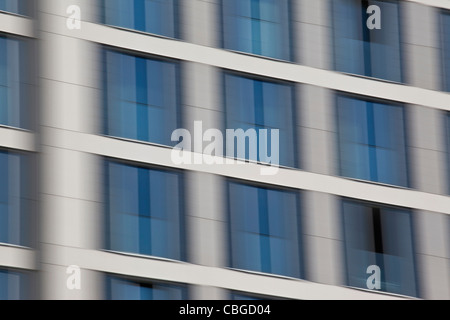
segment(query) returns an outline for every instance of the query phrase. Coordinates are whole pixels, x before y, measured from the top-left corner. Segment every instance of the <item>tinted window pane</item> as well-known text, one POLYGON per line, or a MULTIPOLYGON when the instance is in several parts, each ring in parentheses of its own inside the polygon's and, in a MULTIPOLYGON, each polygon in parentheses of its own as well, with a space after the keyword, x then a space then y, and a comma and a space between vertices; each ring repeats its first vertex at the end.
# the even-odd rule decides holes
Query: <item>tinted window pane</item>
MULTIPOLYGON (((236 144, 234 150, 231 147, 226 150, 227 155, 242 158, 267 162, 272 158, 272 164, 278 155, 278 163, 285 166, 295 167, 295 141, 293 125, 293 90, 292 86, 273 82, 265 81, 229 74, 225 74, 225 97, 227 129, 255 130, 257 141, 254 139, 252 143, 248 140, 246 144, 245 156, 239 156, 236 144), (279 146, 277 151, 276 145, 272 145, 272 141, 277 141, 272 134, 272 129, 279 130, 279 146), (261 129, 268 129, 267 137, 261 134, 261 129), (251 147, 254 147, 256 155, 250 153, 251 147), (267 146, 266 150, 260 146, 267 146)), ((227 146, 230 142, 227 137, 227 146)))
POLYGON ((391 105, 363 100, 359 98, 344 96, 337 96, 339 141, 341 172, 343 176, 389 184, 408 186, 407 174, 405 133, 404 124, 404 112, 402 106, 391 105))
POLYGON ((110 25, 161 35, 174 38, 177 37, 176 27, 177 5, 177 0, 103 0, 104 23, 110 25))
POLYGON ((182 244, 182 229, 181 178, 179 173, 142 168, 109 161, 105 164, 107 168, 107 187, 108 249, 119 251, 143 254, 181 260, 183 259, 182 244))
POLYGON ((232 182, 229 182, 229 203, 231 242, 231 267, 236 268, 257 271, 295 277, 301 277, 300 260, 301 256, 298 209, 298 195, 294 192, 266 188, 232 182))
POLYGON ((105 78, 106 134, 126 138, 168 145, 172 145, 171 138, 172 131, 178 128, 178 118, 177 67, 175 63, 144 58, 107 50, 105 54, 105 63, 106 69, 105 78))
POLYGON ((362 75, 399 82, 402 82, 401 67, 400 34, 398 5, 398 1, 377 1, 371 0, 367 1, 357 0, 332 0, 333 8, 335 60, 335 67, 337 71, 352 73, 362 75), (375 5, 379 7, 381 11, 381 29, 369 29, 367 26, 367 20, 373 14, 367 14, 367 10, 370 5, 375 5))
POLYGON ((367 272, 368 267, 374 265, 380 267, 380 290, 393 293, 417 296, 415 277, 414 252, 412 237, 412 223, 410 213, 406 210, 394 208, 382 207, 345 200, 343 204, 345 243, 347 265, 348 285, 368 289, 367 281, 374 271, 367 272))
POLYGON ((25 273, 8 270, 0 270, 0 300, 22 300, 30 298, 29 281, 29 275, 25 273))
POLYGON ((27 100, 27 71, 25 55, 26 51, 25 43, 19 40, 10 38, 0 35, 0 125, 6 125, 16 127, 27 128, 26 108, 27 100))
POLYGON ((441 16, 442 38, 442 48, 443 52, 442 56, 443 58, 444 88, 446 91, 450 91, 450 13, 446 11, 441 16))
POLYGON ((222 0, 223 14, 224 47, 228 49, 251 53, 279 59, 290 60, 289 7, 289 0, 222 0))
POLYGON ((167 284, 151 283, 143 283, 112 276, 107 276, 107 299, 110 300, 185 300, 187 297, 187 292, 186 287, 167 284))
POLYGON ((23 15, 26 14, 26 0, 0 0, 0 11, 7 11, 12 13, 21 14, 23 15))
POLYGON ((30 245, 29 233, 28 230, 30 206, 31 203, 29 191, 29 185, 30 181, 27 172, 28 167, 26 157, 21 155, 7 152, 0 150, 0 242, 26 246, 30 245))

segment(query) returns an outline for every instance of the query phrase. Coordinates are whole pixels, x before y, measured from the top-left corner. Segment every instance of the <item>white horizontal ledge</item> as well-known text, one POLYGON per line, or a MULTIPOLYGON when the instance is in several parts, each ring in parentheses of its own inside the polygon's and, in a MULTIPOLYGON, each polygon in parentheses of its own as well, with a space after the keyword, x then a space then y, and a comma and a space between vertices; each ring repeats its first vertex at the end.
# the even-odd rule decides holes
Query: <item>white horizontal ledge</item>
POLYGON ((405 0, 405 1, 418 3, 423 5, 437 7, 437 8, 450 9, 450 1, 448 0, 405 0))
POLYGON ((357 181, 340 177, 319 174, 281 167, 275 175, 261 175, 261 168, 268 167, 254 163, 216 164, 212 165, 204 164, 185 164, 177 165, 172 162, 172 149, 139 142, 131 142, 119 139, 52 128, 46 128, 44 133, 47 138, 47 143, 55 147, 80 151, 107 157, 117 158, 137 162, 214 174, 234 178, 254 181, 262 183, 299 189, 309 190, 332 194, 339 196, 359 199, 363 200, 428 211, 450 214, 450 197, 413 190, 357 181))
POLYGON ((83 21, 80 30, 69 30, 66 26, 66 18, 58 15, 50 14, 45 14, 43 18, 42 31, 80 39, 139 52, 162 56, 180 60, 206 64, 219 68, 228 69, 251 74, 299 83, 303 83, 351 93, 390 100, 410 104, 416 104, 444 110, 450 110, 450 94, 396 83, 345 74, 333 71, 314 68, 289 62, 273 60, 211 47, 207 47, 178 40, 164 38, 83 21))
POLYGON ((320 284, 302 280, 244 272, 224 268, 210 267, 181 262, 166 261, 159 259, 137 257, 109 252, 67 247, 56 246, 47 244, 47 250, 53 253, 47 257, 46 263, 64 266, 75 264, 81 268, 81 276, 84 269, 124 275, 157 280, 174 282, 182 284, 209 286, 270 296, 297 299, 314 299, 321 300, 344 299, 383 299, 407 299, 403 297, 377 293, 336 286, 320 284))
POLYGON ((32 19, 12 14, 0 12, 0 32, 4 33, 8 33, 30 38, 35 37, 34 22, 32 19))
POLYGON ((33 152, 36 151, 35 138, 34 133, 27 131, 19 129, 1 126, 0 127, 0 148, 16 149, 17 150, 33 152))
POLYGON ((0 266, 3 267, 21 269, 36 270, 36 256, 35 252, 31 249, 22 247, 5 244, 0 244, 0 266))
POLYGON ((356 94, 396 101, 409 104, 416 104, 444 110, 450 110, 450 95, 446 93, 394 83, 353 76, 327 70, 318 69, 293 63, 277 61, 194 44, 131 32, 91 23, 84 23, 82 29, 72 34, 83 39, 107 45, 120 47, 126 49, 188 61, 202 63, 221 68, 294 82, 303 83, 356 94))

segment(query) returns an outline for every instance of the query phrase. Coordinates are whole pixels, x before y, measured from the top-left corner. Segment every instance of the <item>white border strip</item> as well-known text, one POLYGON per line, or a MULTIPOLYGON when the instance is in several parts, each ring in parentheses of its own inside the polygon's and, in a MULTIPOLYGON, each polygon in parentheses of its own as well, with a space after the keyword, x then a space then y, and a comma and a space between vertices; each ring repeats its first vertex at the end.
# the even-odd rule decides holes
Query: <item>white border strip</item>
POLYGON ((35 138, 35 134, 24 130, 2 126, 0 126, 0 147, 3 148, 13 149, 32 152, 36 152, 35 138))
POLYGON ((58 33, 62 36, 73 37, 97 43, 134 51, 204 64, 226 69, 299 83, 303 83, 351 93, 411 104, 415 104, 450 111, 450 93, 442 92, 379 80, 345 74, 333 71, 314 68, 289 62, 277 61, 229 51, 218 48, 207 47, 178 40, 168 39, 87 22, 83 22, 81 30, 70 30, 65 27, 66 19, 56 15, 46 14, 42 32, 58 33))
POLYGON ((35 37, 34 22, 32 19, 11 14, 0 12, 0 32, 13 34, 31 38, 35 37))
POLYGON ((6 244, 0 244, 0 264, 1 268, 15 268, 22 269, 37 270, 36 261, 36 254, 32 249, 19 247, 15 246, 11 246, 6 244))
POLYGON ((174 168, 209 173, 234 178, 299 189, 310 190, 347 197, 428 211, 450 214, 450 197, 413 190, 376 184, 292 169, 280 168, 276 175, 263 176, 259 173, 262 166, 254 163, 213 165, 202 164, 182 165, 175 165, 171 159, 172 148, 166 148, 143 143, 132 143, 120 139, 51 128, 46 128, 45 135, 49 138, 48 143, 55 147, 79 151, 104 156, 174 168))
POLYGON ((369 299, 384 300, 388 299, 401 300, 412 298, 380 293, 373 293, 369 291, 316 283, 303 280, 279 277, 239 271, 230 269, 204 266, 181 262, 169 262, 158 259, 134 257, 115 253, 77 248, 56 246, 48 244, 49 248, 44 251, 55 253, 49 256, 47 263, 65 266, 76 263, 82 269, 94 270, 109 273, 122 274, 128 276, 187 284, 209 286, 270 296, 297 299, 307 299, 324 300, 343 299, 360 300, 369 299))
MULTIPOLYGON (((396 101, 409 104, 415 104, 450 111, 450 94, 406 85, 364 78, 287 62, 276 61, 233 52, 215 48, 207 47, 175 40, 165 39, 117 29, 90 23, 84 23, 78 35, 83 39, 107 45, 119 47, 126 49, 188 61, 207 64, 212 66, 289 81, 324 87, 334 90, 349 92, 356 94, 396 101)), ((65 34, 70 36, 70 32, 65 34)))
POLYGON ((450 10, 450 1, 448 0, 405 0, 405 1, 417 3, 428 6, 432 6, 434 7, 448 9, 450 10))

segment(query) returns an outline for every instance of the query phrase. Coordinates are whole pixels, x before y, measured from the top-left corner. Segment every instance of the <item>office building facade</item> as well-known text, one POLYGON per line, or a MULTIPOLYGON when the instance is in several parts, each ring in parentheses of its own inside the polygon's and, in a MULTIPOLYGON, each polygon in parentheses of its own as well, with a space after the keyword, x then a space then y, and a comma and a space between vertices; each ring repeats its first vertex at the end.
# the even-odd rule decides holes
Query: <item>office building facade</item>
POLYGON ((355 0, 58 0, 0 0, 0 299, 450 299, 450 11, 450 4, 444 0, 365 1, 355 0), (208 149, 207 129, 279 130, 279 169, 275 175, 261 175, 261 168, 268 167, 260 157, 240 164, 174 163, 172 132, 182 127, 192 134, 192 159, 208 149), (202 124, 202 131, 195 130, 195 122, 202 124))

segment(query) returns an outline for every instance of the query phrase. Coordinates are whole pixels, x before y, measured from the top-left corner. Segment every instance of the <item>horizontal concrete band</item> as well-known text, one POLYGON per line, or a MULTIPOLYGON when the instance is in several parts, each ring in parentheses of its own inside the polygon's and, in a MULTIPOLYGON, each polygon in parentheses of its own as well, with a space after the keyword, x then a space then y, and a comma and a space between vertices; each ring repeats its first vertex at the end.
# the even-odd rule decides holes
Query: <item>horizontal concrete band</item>
MULTIPOLYGON (((415 104, 450 111, 450 97, 448 93, 436 91, 362 77, 344 74, 328 70, 324 70, 282 61, 277 61, 205 46, 139 33, 87 22, 82 22, 81 30, 69 30, 66 26, 66 16, 42 13, 41 32, 50 32, 103 44, 145 53, 163 56, 181 60, 202 63, 221 68, 294 82, 324 87, 329 89, 395 101, 410 104, 415 104)), ((33 36, 32 21, 21 17, 17 17, 5 14, 0 14, 0 32, 10 32, 26 36, 33 36)))
MULTIPOLYGON (((131 143, 127 140, 63 130, 52 128, 46 128, 43 132, 47 138, 47 143, 54 147, 84 152, 109 157, 173 168, 209 173, 234 178, 248 180, 268 184, 299 189, 310 190, 369 201, 441 213, 450 214, 450 197, 413 190, 348 179, 340 177, 317 174, 296 169, 280 168, 275 175, 261 175, 261 169, 268 167, 263 165, 254 163, 245 163, 237 161, 233 164, 216 164, 210 165, 205 163, 199 164, 177 164, 172 161, 172 149, 167 147, 161 149, 161 146, 137 142, 131 143)), ((190 159, 194 159, 194 153, 190 159)))
POLYGON ((47 243, 48 249, 43 252, 53 252, 46 259, 46 263, 67 267, 74 264, 83 269, 94 270, 107 273, 121 274, 143 278, 174 282, 182 284, 188 284, 209 286, 270 296, 297 299, 407 299, 405 297, 387 294, 382 294, 342 287, 327 285, 301 280, 247 272, 224 268, 210 267, 175 261, 169 261, 162 259, 110 252, 76 248, 56 246, 47 243))

